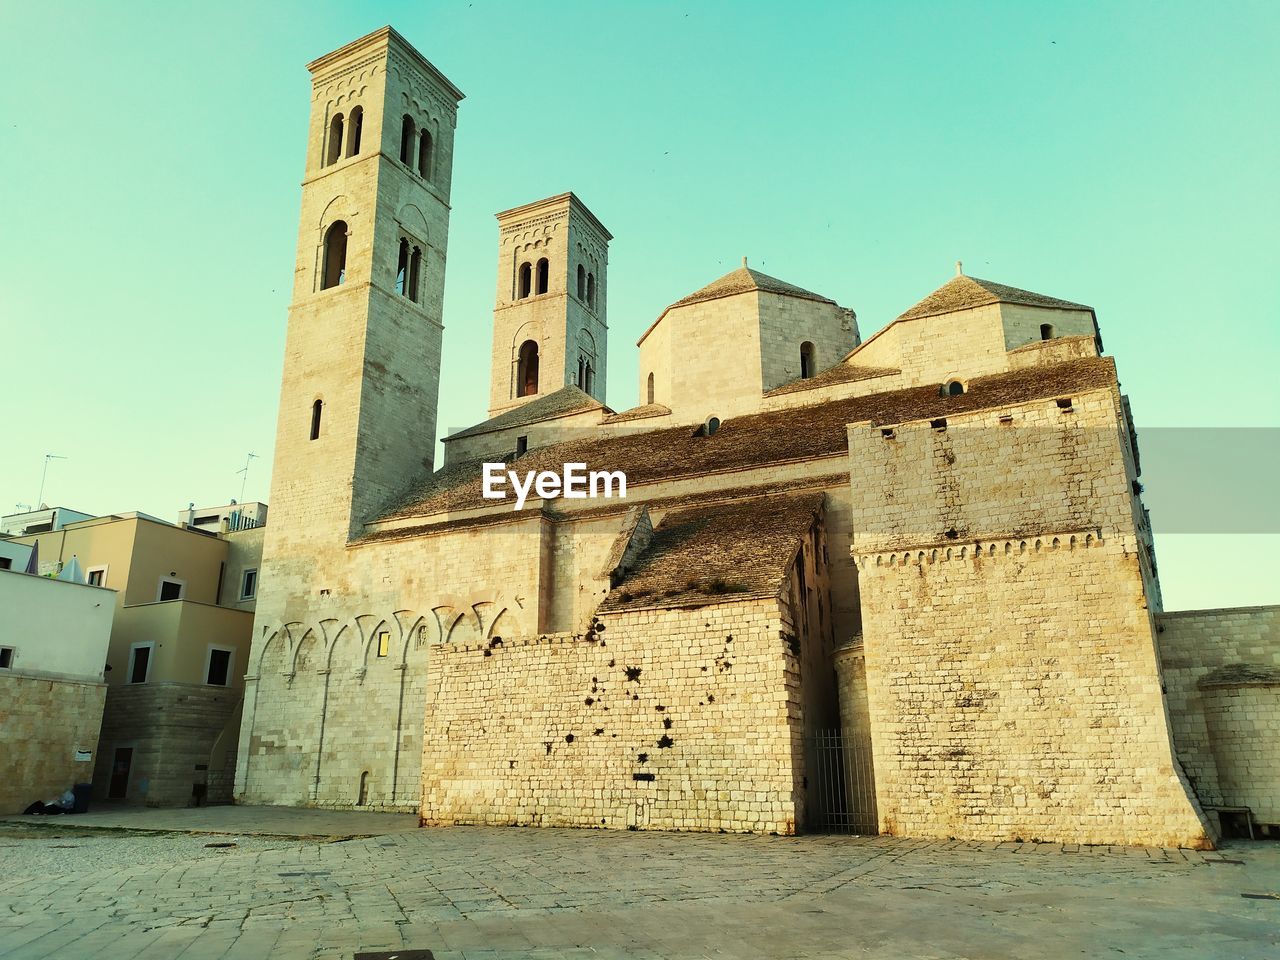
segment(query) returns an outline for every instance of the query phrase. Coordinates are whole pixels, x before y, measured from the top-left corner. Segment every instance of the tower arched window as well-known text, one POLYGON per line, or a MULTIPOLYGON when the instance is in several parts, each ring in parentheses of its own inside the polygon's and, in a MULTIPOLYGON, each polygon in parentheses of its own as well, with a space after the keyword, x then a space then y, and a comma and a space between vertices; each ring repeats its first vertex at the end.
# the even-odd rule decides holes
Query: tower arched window
POLYGON ((347 245, 347 224, 340 220, 333 223, 326 231, 323 248, 323 268, 321 288, 326 289, 337 286, 345 282, 345 273, 347 245))
POLYGON ((537 274, 536 293, 540 294, 544 294, 548 292, 549 280, 549 262, 547 258, 541 258, 537 264, 537 274))
POLYGON ((324 165, 336 163, 342 156, 344 125, 344 119, 343 114, 339 113, 333 116, 330 122, 327 149, 324 165))
POLYGON ((517 397, 531 396, 538 393, 539 363, 539 354, 537 341, 527 339, 519 348, 517 370, 517 397))
POLYGON ((532 288, 532 267, 529 262, 525 262, 520 266, 518 280, 518 299, 523 299, 530 296, 532 288))
POLYGON ((813 343, 805 340, 800 347, 800 356, 801 378, 806 379, 812 378, 816 374, 814 347, 813 343))
POLYGON ((429 181, 432 179, 433 161, 433 140, 429 130, 423 129, 420 136, 418 159, 418 171, 421 177, 429 181))
POLYGON ((586 301, 586 270, 580 263, 577 268, 577 298, 581 301, 586 301))
POLYGON ((407 239, 401 238, 398 247, 398 255, 395 280, 395 291, 401 295, 407 295, 409 271, 409 245, 407 239))
POLYGON ((419 247, 414 246, 410 258, 408 282, 408 296, 411 301, 418 302, 419 298, 419 285, 422 254, 419 247))
POLYGON ((586 301, 589 307, 594 310, 596 306, 596 286, 594 272, 589 272, 587 276, 587 290, 586 301))
POLYGON ((346 157, 356 156, 360 151, 363 116, 363 109, 357 106, 352 108, 349 115, 348 125, 346 157))
POLYGON ((400 162, 412 168, 413 162, 415 127, 414 122, 410 116, 404 115, 402 119, 402 125, 400 151, 400 162))
POLYGON ((649 372, 647 379, 647 399, 646 401, 649 405, 655 403, 655 381, 654 372, 649 372))
POLYGON ((317 398, 313 403, 312 407, 310 431, 309 439, 313 441, 318 439, 320 435, 323 401, 317 398))

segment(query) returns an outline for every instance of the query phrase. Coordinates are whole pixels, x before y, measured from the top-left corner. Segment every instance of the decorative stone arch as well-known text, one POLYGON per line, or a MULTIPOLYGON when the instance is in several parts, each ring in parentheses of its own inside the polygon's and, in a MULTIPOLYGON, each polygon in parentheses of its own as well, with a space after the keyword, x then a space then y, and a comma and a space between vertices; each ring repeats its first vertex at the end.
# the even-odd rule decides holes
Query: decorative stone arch
POLYGON ((299 660, 310 639, 320 650, 321 654, 320 661, 327 664, 327 651, 322 629, 319 634, 315 628, 307 628, 303 633, 293 648, 289 663, 290 667, 287 676, 293 677, 298 673, 299 660))
POLYGON ((396 222, 410 238, 417 240, 424 249, 429 244, 430 230, 428 220, 419 207, 412 203, 405 203, 396 214, 396 222))

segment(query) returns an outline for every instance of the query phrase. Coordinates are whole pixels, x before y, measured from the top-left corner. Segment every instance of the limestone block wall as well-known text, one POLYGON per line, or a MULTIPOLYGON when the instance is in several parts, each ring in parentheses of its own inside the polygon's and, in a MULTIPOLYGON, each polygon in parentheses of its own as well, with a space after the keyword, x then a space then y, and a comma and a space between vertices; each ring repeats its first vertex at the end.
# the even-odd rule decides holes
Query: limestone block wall
MULTIPOLYGON (((1271 749, 1256 757, 1250 738, 1241 732, 1264 720, 1268 696, 1263 689, 1239 689, 1236 696, 1221 688, 1200 689, 1200 683, 1209 675, 1224 668, 1246 664, 1280 670, 1280 606, 1258 607, 1170 612, 1157 615, 1159 650, 1177 756, 1203 804, 1210 805, 1254 805, 1246 799, 1253 787, 1236 778, 1229 784, 1223 783, 1216 756, 1221 755, 1229 762, 1236 747, 1245 751, 1241 763, 1253 766, 1255 780, 1274 784, 1280 764, 1280 753, 1275 749, 1276 733, 1271 731, 1271 749), (1209 726, 1212 712, 1215 726, 1209 726)), ((1278 790, 1272 788, 1270 799, 1263 806, 1272 808, 1274 824, 1278 790)))
POLYGON ((1265 824, 1280 824, 1280 762, 1277 758, 1277 743, 1280 736, 1280 684, 1273 679, 1270 684, 1206 688, 1203 701, 1206 721, 1219 776, 1219 785, 1228 806, 1250 806, 1255 820, 1265 824))
POLYGON ((826 370, 842 360, 858 343, 858 332, 856 319, 852 311, 831 303, 763 292, 758 292, 761 361, 760 380, 762 390, 767 391, 801 377, 800 346, 807 341, 814 346, 815 373, 826 370))
POLYGON ((904 835, 1204 847, 1208 842, 1199 813, 1174 763, 1134 543, 1064 532, 1058 536, 982 543, 930 551, 859 557, 867 636, 866 655, 881 830, 904 835))
POLYGON ((644 610, 608 615, 587 634, 507 636, 484 643, 438 647, 429 676, 423 753, 421 818, 425 824, 467 823, 793 833, 796 829, 804 766, 793 741, 793 729, 800 723, 798 677, 784 639, 778 601, 746 600, 687 610, 644 610))
POLYGON ((225 756, 213 757, 213 747, 231 726, 242 696, 242 690, 225 687, 165 681, 111 687, 107 696, 93 781, 95 799, 107 799, 114 755, 118 747, 129 747, 133 750, 125 800, 150 806, 186 806, 192 802, 194 785, 198 783, 213 787, 206 795, 206 803, 226 803, 232 800, 225 776, 219 779, 216 774, 224 769, 225 756))
POLYGON ((998 303, 937 316, 896 321, 863 343, 853 356, 859 365, 901 369, 904 384, 915 385, 926 382, 941 382, 950 377, 971 377, 1008 370, 1004 333, 998 303))
POLYGON ((34 800, 49 801, 76 784, 91 781, 106 690, 105 683, 27 676, 0 672, 0 815, 20 813, 34 800))

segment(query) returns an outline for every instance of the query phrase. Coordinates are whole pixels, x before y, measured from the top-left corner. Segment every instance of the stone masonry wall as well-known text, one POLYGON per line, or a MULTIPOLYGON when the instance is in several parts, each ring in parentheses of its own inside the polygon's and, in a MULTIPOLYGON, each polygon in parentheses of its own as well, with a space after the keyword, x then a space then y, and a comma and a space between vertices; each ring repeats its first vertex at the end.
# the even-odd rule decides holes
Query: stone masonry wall
POLYGON ((106 690, 106 684, 0 674, 0 815, 19 813, 35 800, 47 801, 59 796, 76 783, 90 782, 93 770, 92 760, 76 760, 77 751, 96 752, 106 690))
POLYGON ((493 638, 489 643, 439 647, 428 678, 421 817, 424 824, 493 824, 794 833, 803 763, 794 746, 792 728, 799 723, 798 672, 784 638, 777 600, 742 600, 693 609, 641 610, 609 615, 587 634, 493 638))
POLYGON ((107 696, 94 780, 94 799, 107 799, 115 748, 124 746, 133 748, 126 800, 151 806, 185 806, 193 803, 193 787, 198 783, 210 788, 204 802, 223 803, 231 801, 229 785, 217 776, 222 767, 222 757, 213 758, 214 743, 226 735, 243 693, 236 688, 172 682, 151 682, 111 687, 107 696))
POLYGON ((879 813, 882 830, 903 835, 1194 846, 1207 844, 1206 824, 1174 761, 1135 517, 1135 497, 1117 391, 1095 390, 1080 396, 1011 406, 937 421, 896 425, 889 437, 874 423, 850 426, 854 553, 858 566, 879 813))
MULTIPOLYGON (((1280 669, 1280 606, 1161 613, 1156 617, 1160 655, 1177 755, 1201 802, 1207 805, 1250 805, 1238 791, 1225 790, 1214 754, 1231 750, 1228 741, 1247 748, 1248 740, 1236 740, 1231 731, 1230 691, 1217 688, 1199 689, 1198 683, 1209 674, 1224 667, 1247 664, 1280 669), (1215 707, 1218 737, 1210 727, 1207 715, 1210 698, 1221 702, 1215 707)), ((1269 761, 1257 771, 1258 780, 1280 780, 1280 753, 1274 747, 1280 731, 1271 730, 1269 747, 1257 759, 1269 761)), ((1273 822, 1280 822, 1279 797, 1273 792, 1269 805, 1273 810, 1273 822)), ((1261 690, 1248 694, 1241 690, 1243 697, 1265 699, 1261 690)))

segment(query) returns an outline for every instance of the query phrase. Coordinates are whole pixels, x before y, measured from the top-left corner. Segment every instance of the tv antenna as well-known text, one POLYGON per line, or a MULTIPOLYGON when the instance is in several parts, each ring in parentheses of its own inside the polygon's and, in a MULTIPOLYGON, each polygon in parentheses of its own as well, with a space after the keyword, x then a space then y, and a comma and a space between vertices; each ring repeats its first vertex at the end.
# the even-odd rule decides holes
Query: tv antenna
POLYGON ((245 465, 241 470, 235 471, 242 476, 242 486, 239 500, 236 502, 243 503, 244 501, 245 486, 247 483, 247 478, 252 459, 258 458, 256 454, 251 452, 247 454, 245 465))
POLYGON ((45 454, 39 495, 36 501, 36 509, 43 509, 43 496, 49 463, 50 461, 56 459, 65 460, 69 458, 63 456, 51 454, 45 454))

